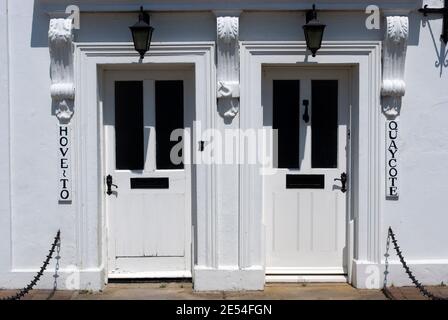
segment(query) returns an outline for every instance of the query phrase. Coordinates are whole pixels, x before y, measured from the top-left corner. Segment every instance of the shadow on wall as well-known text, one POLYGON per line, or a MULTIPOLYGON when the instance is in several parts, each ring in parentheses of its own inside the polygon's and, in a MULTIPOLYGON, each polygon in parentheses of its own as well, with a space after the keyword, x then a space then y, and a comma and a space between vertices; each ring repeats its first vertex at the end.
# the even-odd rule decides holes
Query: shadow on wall
POLYGON ((442 14, 432 14, 425 17, 422 13, 418 12, 418 9, 423 7, 428 2, 424 1, 419 1, 415 9, 409 15, 409 35, 408 46, 417 46, 421 43, 419 37, 421 33, 424 38, 429 36, 433 45, 434 55, 434 66, 436 70, 439 70, 439 76, 442 76, 444 68, 448 68, 448 49, 446 44, 439 39, 442 32, 442 14))
POLYGON ((441 77, 443 73, 444 68, 448 68, 448 50, 447 46, 444 42, 440 40, 440 35, 441 31, 438 31, 438 26, 434 28, 432 27, 432 23, 436 18, 431 19, 430 17, 424 17, 422 20, 422 27, 427 29, 431 36, 431 39, 434 46, 435 54, 436 58, 434 66, 440 70, 439 75, 441 77))
MULTIPOLYGON (((281 12, 277 13, 257 12, 242 12, 240 19, 240 40, 245 41, 304 41, 302 26, 305 22, 305 12, 281 12), (260 24, 260 20, 266 22, 260 24)), ((216 35, 216 23, 214 13, 187 13, 174 12, 152 14, 151 24, 156 28, 153 39, 154 42, 161 41, 215 41, 216 35)), ((131 36, 128 27, 136 22, 136 15, 132 13, 104 13, 100 15, 91 13, 83 13, 81 17, 80 29, 75 31, 75 42, 132 42, 131 36)), ((357 12, 322 12, 319 17, 321 21, 327 25, 323 41, 380 40, 384 39, 384 20, 380 30, 366 30, 365 22, 368 15, 357 12)), ((424 5, 424 1, 416 1, 415 9, 409 14, 409 46, 418 46, 420 32, 424 35, 430 34, 434 47, 434 66, 442 76, 443 68, 448 68, 448 47, 438 39, 441 32, 442 16, 437 14, 424 17, 417 10, 424 5)), ((67 6, 73 4, 80 4, 82 9, 83 0, 34 0, 34 6, 31 43, 31 47, 48 47, 48 39, 49 11, 64 11, 67 6)))
MULTIPOLYGON (((80 28, 74 32, 76 42, 132 42, 132 37, 128 27, 132 25, 137 21, 138 17, 136 13, 82 13, 82 5, 85 1, 69 0, 34 0, 33 24, 31 42, 31 47, 47 47, 48 43, 47 36, 50 16, 49 18, 48 12, 64 12, 68 5, 75 5, 79 4, 81 9, 80 28)), ((216 37, 216 21, 213 13, 195 12, 188 13, 174 12, 162 12, 151 15, 151 24, 155 29, 152 41, 157 42, 161 41, 168 42, 205 41, 215 41, 216 37)))
MULTIPOLYGON (((261 12, 249 12, 241 13, 240 20, 240 39, 244 41, 297 41, 304 40, 302 26, 305 22, 305 12, 301 11, 261 12)), ((151 15, 151 23, 156 29, 153 41, 215 41, 216 35, 216 21, 213 13, 196 12, 160 12, 151 15)), ((131 37, 128 27, 136 22, 136 14, 132 13, 81 13, 80 29, 76 31, 76 39, 80 42, 90 42, 97 41, 110 42, 114 41, 123 42, 131 42, 131 37)), ((331 12, 325 11, 319 14, 319 19, 327 25, 324 40, 337 41, 364 40, 382 40, 384 36, 384 30, 368 30, 365 25, 366 20, 369 15, 361 12, 331 12)), ((75 5, 79 4, 82 12, 82 4, 87 1, 73 0, 34 0, 33 28, 31 43, 33 47, 45 47, 47 43, 47 33, 49 20, 48 11, 54 11, 63 12, 68 5, 75 5)), ((420 23, 415 19, 421 19, 421 15, 416 12, 420 5, 416 6, 414 18, 410 25, 411 31, 410 45, 418 45, 418 31, 420 23)))
POLYGON ((49 16, 46 11, 41 4, 41 1, 37 0, 34 1, 33 16, 31 36, 31 47, 48 47, 48 36, 49 20, 49 16))

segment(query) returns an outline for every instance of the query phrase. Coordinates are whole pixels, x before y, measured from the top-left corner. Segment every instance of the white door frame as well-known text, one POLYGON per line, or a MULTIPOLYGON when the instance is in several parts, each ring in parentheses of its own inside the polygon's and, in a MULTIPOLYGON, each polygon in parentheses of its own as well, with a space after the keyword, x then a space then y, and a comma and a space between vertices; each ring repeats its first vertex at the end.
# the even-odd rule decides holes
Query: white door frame
MULTIPOLYGON (((241 46, 241 129, 261 129, 263 124, 261 92, 262 68, 267 65, 302 66, 337 66, 350 68, 352 81, 351 106, 351 138, 352 156, 350 167, 350 218, 347 223, 348 241, 347 255, 348 281, 359 287, 365 287, 364 282, 371 272, 366 272, 371 265, 379 266, 381 262, 381 251, 380 228, 382 193, 380 186, 382 179, 380 144, 382 133, 380 100, 381 68, 381 41, 325 42, 315 59, 310 56, 303 41, 280 42, 266 41, 262 42, 242 41, 241 46)), ((243 266, 248 268, 265 267, 264 224, 262 214, 262 179, 259 165, 242 165, 241 172, 240 210, 244 214, 240 215, 240 256, 243 266)))
MULTIPOLYGON (((196 120, 200 120, 203 130, 214 127, 213 112, 216 101, 214 53, 215 49, 214 42, 185 42, 180 43, 152 43, 150 51, 142 64, 138 63, 138 57, 132 43, 75 43, 75 83, 77 94, 73 124, 74 145, 76 157, 74 175, 78 177, 75 187, 76 193, 75 201, 77 210, 76 219, 77 265, 82 266, 84 280, 96 283, 107 283, 107 237, 104 189, 104 156, 102 147, 104 143, 103 126, 103 70, 110 68, 121 68, 125 70, 139 69, 145 66, 188 64, 194 66, 195 78, 196 120)), ((216 223, 214 206, 215 190, 212 172, 214 166, 196 165, 196 207, 193 213, 192 243, 192 264, 197 265, 210 266, 216 252, 213 232, 216 223), (194 244, 195 238, 202 239, 194 244)))

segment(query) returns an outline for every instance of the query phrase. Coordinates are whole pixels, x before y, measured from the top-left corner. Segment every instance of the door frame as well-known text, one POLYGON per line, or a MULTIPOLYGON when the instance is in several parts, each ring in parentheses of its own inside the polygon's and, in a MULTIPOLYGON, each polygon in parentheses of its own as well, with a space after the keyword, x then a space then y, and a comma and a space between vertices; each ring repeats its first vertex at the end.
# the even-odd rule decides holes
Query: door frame
MULTIPOLYGON (((104 139, 103 128, 103 73, 105 69, 116 68, 128 70, 139 69, 149 66, 188 64, 193 66, 195 78, 196 119, 201 120, 202 128, 214 128, 214 120, 211 106, 216 105, 216 70, 214 62, 215 52, 215 42, 156 42, 151 44, 151 51, 147 55, 143 63, 139 63, 132 43, 107 43, 95 42, 74 44, 75 75, 75 85, 77 92, 72 123, 73 128, 74 146, 76 153, 74 174, 78 177, 74 185, 76 210, 75 223, 77 227, 74 235, 77 245, 76 264, 83 267, 82 283, 100 283, 104 285, 108 283, 107 257, 107 241, 106 216, 104 200, 104 178, 105 172, 103 148, 104 139)), ((192 215, 192 268, 199 265, 206 266, 210 265, 216 252, 213 231, 216 223, 214 202, 216 189, 214 185, 213 166, 195 165, 196 175, 196 208, 192 215)))
MULTIPOLYGON (((161 64, 156 66, 146 66, 137 70, 133 70, 128 68, 107 67, 103 68, 103 101, 109 101, 109 104, 114 99, 113 94, 113 83, 116 81, 141 81, 150 80, 154 81, 163 80, 180 80, 184 81, 184 94, 194 92, 194 70, 193 65, 189 64, 184 65, 180 64, 175 65, 171 64, 161 64)), ((108 274, 108 279, 131 279, 154 278, 192 278, 192 247, 191 249, 192 233, 193 198, 197 191, 192 187, 197 185, 193 180, 197 178, 193 176, 194 168, 194 163, 190 162, 190 179, 186 182, 190 184, 190 199, 184 199, 189 206, 188 214, 185 216, 184 227, 185 237, 184 242, 185 258, 185 270, 181 271, 166 271, 160 272, 148 271, 108 274)), ((105 222, 107 234, 108 252, 108 260, 107 262, 109 267, 115 263, 111 262, 116 259, 115 247, 112 245, 114 237, 110 220, 111 213, 109 209, 110 204, 108 195, 104 195, 105 215, 105 222)), ((105 175, 112 174, 111 162, 109 162, 109 170, 107 170, 108 165, 108 161, 107 157, 115 157, 115 150, 109 153, 104 151, 114 147, 115 139, 108 141, 108 136, 103 122, 103 138, 104 169, 105 175)), ((186 124, 188 118, 191 118, 191 122, 195 121, 196 113, 194 102, 188 104, 192 97, 190 96, 184 96, 184 127, 189 128, 186 124), (191 116, 186 113, 188 108, 195 113, 191 116)), ((154 171, 142 171, 146 174, 150 173, 163 176, 169 173, 174 174, 180 170, 176 170, 157 169, 154 171)), ((193 148, 190 142, 186 142, 183 147, 193 148)), ((148 92, 143 92, 143 96, 147 98, 148 92)), ((104 104, 104 108, 113 108, 104 104)), ((186 153, 192 155, 192 149, 186 153)), ((103 117, 105 116, 103 108, 103 117)))
MULTIPOLYGON (((324 65, 310 66, 285 66, 281 64, 265 64, 262 70, 262 90, 264 90, 264 86, 268 85, 267 78, 272 79, 278 75, 278 79, 295 79, 295 74, 299 75, 303 72, 307 78, 314 79, 319 77, 310 74, 321 71, 323 72, 322 80, 335 78, 344 79, 344 85, 347 85, 346 93, 348 97, 342 98, 348 102, 346 118, 348 122, 347 126, 346 147, 345 157, 346 165, 345 171, 350 179, 351 177, 351 161, 352 139, 350 139, 350 133, 352 129, 351 118, 351 108, 353 104, 352 93, 352 79, 351 68, 347 66, 328 66, 324 65), (267 76, 269 72, 275 74, 267 76), (294 72, 294 76, 290 75, 294 72)), ((292 268, 282 268, 271 273, 266 273, 266 282, 295 282, 299 281, 326 282, 347 282, 348 258, 347 249, 343 254, 343 265, 344 273, 329 271, 325 271, 329 268, 300 268, 304 270, 299 273, 291 272, 292 268)), ((346 193, 346 208, 344 216, 345 232, 345 245, 349 246, 349 226, 351 207, 350 209, 351 197, 351 180, 348 184, 349 192, 346 193)), ((263 205, 263 221, 266 221, 266 211, 263 205)), ((311 105, 311 120, 312 118, 312 103, 311 105)), ((265 179, 263 179, 263 189, 264 187, 265 179)), ((338 157, 340 156, 338 148, 338 157)), ((264 241, 266 246, 266 237, 264 241)), ((267 259, 267 253, 264 258, 267 259)))
MULTIPOLYGON (((381 72, 381 41, 326 41, 315 58, 310 57, 305 41, 242 41, 241 46, 241 108, 240 121, 242 130, 249 128, 262 129, 261 109, 262 105, 261 96, 262 70, 264 65, 305 66, 335 66, 349 68, 351 72, 351 85, 353 89, 351 93, 351 138, 352 154, 350 166, 350 217, 347 228, 348 236, 347 253, 348 281, 358 287, 365 287, 365 282, 371 272, 370 266, 380 267, 381 261, 381 208, 383 191, 380 183, 384 177, 380 166, 382 157, 380 140, 383 136, 380 102, 381 72)), ((240 259, 246 268, 265 268, 265 232, 262 214, 262 195, 260 165, 243 165, 241 169, 240 186, 240 208, 243 213, 240 217, 240 259)))

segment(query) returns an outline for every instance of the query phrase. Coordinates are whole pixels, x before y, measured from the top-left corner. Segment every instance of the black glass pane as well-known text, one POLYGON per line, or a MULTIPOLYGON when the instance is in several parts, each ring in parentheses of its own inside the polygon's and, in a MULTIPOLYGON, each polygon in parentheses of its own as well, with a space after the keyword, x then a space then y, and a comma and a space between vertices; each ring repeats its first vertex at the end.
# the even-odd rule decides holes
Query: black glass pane
POLYGON ((300 168, 299 158, 300 138, 299 130, 300 120, 300 80, 273 80, 273 128, 278 130, 278 142, 277 146, 278 154, 278 159, 277 168, 300 168))
POLYGON ((123 170, 143 170, 144 165, 143 140, 144 142, 143 121, 143 83, 140 81, 117 81, 115 84, 115 123, 116 145, 116 169, 123 170))
POLYGON ((312 168, 337 168, 338 129, 338 80, 313 80, 312 83, 312 168))
POLYGON ((170 141, 170 137, 173 130, 184 128, 184 104, 183 81, 156 81, 155 85, 156 103, 156 153, 157 169, 183 169, 184 167, 183 163, 176 164, 171 161, 170 154, 173 147, 179 143, 178 141, 170 141))

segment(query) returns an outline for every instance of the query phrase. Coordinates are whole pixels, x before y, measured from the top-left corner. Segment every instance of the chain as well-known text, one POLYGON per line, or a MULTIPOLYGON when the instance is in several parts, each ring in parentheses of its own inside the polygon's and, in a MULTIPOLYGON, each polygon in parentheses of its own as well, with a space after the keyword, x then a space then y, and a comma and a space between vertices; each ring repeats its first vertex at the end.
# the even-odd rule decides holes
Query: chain
MULTIPOLYGON (((428 291, 415 277, 404 259, 403 254, 399 247, 394 233, 391 227, 389 227, 388 234, 387 248, 386 257, 386 261, 388 260, 388 253, 390 241, 391 240, 394 246, 394 248, 399 259, 409 278, 422 295, 432 300, 448 300, 448 299, 443 297, 437 296, 428 291)), ((386 284, 386 278, 385 280, 383 292, 385 292, 387 297, 390 298, 390 295, 387 289, 386 284)), ((386 267, 385 277, 387 277, 388 271, 388 262, 387 262, 386 267)))
POLYGON ((59 252, 60 244, 60 230, 59 230, 50 249, 49 254, 47 255, 45 260, 39 271, 34 278, 26 287, 22 289, 14 295, 8 297, 0 298, 0 300, 19 300, 22 298, 32 290, 40 279, 44 272, 48 266, 51 259, 57 247, 59 252))
POLYGON ((59 243, 56 247, 56 255, 55 259, 56 259, 55 267, 54 282, 53 287, 53 291, 54 293, 57 289, 57 281, 59 277, 58 273, 60 266, 60 249, 61 251, 60 241, 59 243))
POLYGON ((386 245, 385 261, 385 265, 384 278, 382 291, 385 296, 390 300, 393 300, 393 297, 389 290, 388 291, 387 283, 389 272, 389 261, 390 253, 389 255, 390 248, 390 244, 391 238, 389 232, 388 235, 386 245))

